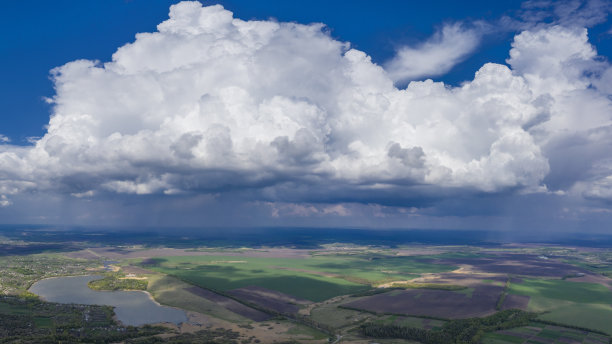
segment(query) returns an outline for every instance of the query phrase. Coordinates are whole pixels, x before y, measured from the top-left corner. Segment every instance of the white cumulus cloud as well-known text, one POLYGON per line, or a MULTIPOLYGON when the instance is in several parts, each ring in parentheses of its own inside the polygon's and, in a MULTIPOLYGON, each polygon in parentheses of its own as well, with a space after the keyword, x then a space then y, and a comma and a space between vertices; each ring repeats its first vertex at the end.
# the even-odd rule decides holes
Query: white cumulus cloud
MULTIPOLYGON (((57 94, 52 98, 53 111, 46 134, 28 147, 1 146, 0 151, 0 184, 7 195, 32 189, 88 197, 106 193, 153 194, 223 193, 242 189, 254 200, 297 202, 302 198, 315 197, 316 201, 331 204, 340 196, 347 200, 356 193, 365 202, 376 203, 379 196, 392 191, 397 198, 410 197, 410 188, 432 187, 494 193, 515 190, 533 192, 546 190, 545 179, 563 166, 548 161, 573 146, 576 157, 582 153, 573 139, 588 140, 593 131, 610 125, 610 97, 595 85, 602 74, 589 72, 603 67, 583 30, 549 27, 523 32, 515 38, 508 65, 485 64, 472 80, 456 88, 430 80, 410 82, 405 89, 396 88, 393 82, 451 67, 477 44, 477 36, 457 26, 446 26, 436 39, 417 49, 400 52, 401 62, 416 58, 412 72, 388 72, 371 61, 370 56, 330 37, 319 24, 307 25, 269 21, 243 21, 219 5, 204 7, 198 2, 182 2, 171 7, 170 18, 159 25, 157 32, 137 34, 135 41, 119 48, 109 62, 82 60, 70 62, 51 71, 57 94)), ((344 208, 299 206, 294 211, 345 214, 344 208)), ((609 157, 609 153, 592 157, 591 164, 609 157)))

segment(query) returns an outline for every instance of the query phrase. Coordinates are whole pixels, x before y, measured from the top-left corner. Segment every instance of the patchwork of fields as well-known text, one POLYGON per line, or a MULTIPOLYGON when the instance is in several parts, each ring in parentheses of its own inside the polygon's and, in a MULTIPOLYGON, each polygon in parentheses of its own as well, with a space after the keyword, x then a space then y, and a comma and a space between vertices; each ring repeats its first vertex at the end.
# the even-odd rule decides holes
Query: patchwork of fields
POLYGON ((165 257, 146 259, 142 264, 148 269, 171 275, 198 286, 214 290, 225 291, 253 286, 258 286, 308 300, 318 302, 337 296, 357 293, 370 289, 371 285, 396 280, 409 280, 417 277, 422 273, 434 273, 455 270, 455 266, 425 262, 413 257, 395 257, 316 256, 303 259, 293 258, 275 258, 223 256, 191 256, 189 257, 165 257))
MULTIPOLYGON (((612 271, 612 254, 585 252, 564 248, 514 248, 453 246, 445 247, 408 246, 400 248, 332 245, 312 250, 283 248, 181 249, 159 248, 126 248, 116 249, 100 247, 52 255, 36 255, 14 258, 6 257, 6 275, 24 285, 48 272, 33 270, 32 263, 36 259, 49 263, 51 268, 66 262, 70 272, 81 266, 81 273, 104 272, 101 265, 113 265, 117 273, 148 281, 147 291, 160 303, 189 311, 189 322, 172 330, 183 333, 190 333, 212 328, 230 329, 252 343, 264 343, 279 339, 310 343, 336 342, 341 343, 369 343, 374 337, 367 337, 360 329, 366 324, 394 332, 397 337, 375 337, 378 343, 417 343, 396 334, 411 335, 450 333, 447 326, 469 326, 471 319, 499 315, 501 310, 512 310, 530 321, 502 329, 482 327, 482 343, 562 343, 609 344, 612 333, 612 280, 600 272, 612 271)), ((31 323, 38 328, 50 328, 49 318, 33 317, 31 323)), ((0 304, 0 313, 15 313, 0 304)), ((19 292, 21 284, 15 283, 13 289, 19 292)), ((48 270, 56 274, 60 267, 48 270)))
POLYGON ((241 251, 222 254, 159 256, 128 260, 132 266, 165 275, 191 286, 179 289, 185 298, 197 296, 209 306, 202 312, 238 322, 263 321, 266 314, 280 314, 304 321, 328 333, 343 333, 345 338, 360 339, 354 329, 360 323, 376 321, 382 324, 431 330, 442 327, 445 321, 432 319, 458 319, 488 316, 504 309, 521 309, 538 313, 538 320, 601 331, 597 333, 549 325, 540 325, 492 333, 486 336, 485 343, 573 343, 566 338, 573 336, 576 343, 602 343, 609 338, 602 333, 612 334, 612 285, 607 277, 596 274, 579 265, 568 264, 566 260, 549 258, 534 254, 498 252, 477 253, 461 251, 419 255, 397 254, 388 251, 368 252, 354 250, 346 252, 318 252, 293 254, 287 251, 274 253, 267 257, 264 251, 248 253, 241 251), (551 334, 553 329, 557 329, 558 335, 551 334))

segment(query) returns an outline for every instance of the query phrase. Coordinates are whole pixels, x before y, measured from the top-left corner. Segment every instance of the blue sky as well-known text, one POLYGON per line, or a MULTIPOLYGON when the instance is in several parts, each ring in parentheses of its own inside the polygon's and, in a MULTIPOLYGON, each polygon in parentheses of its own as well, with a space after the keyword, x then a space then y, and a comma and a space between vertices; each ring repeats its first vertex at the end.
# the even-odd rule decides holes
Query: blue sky
MULTIPOLYGON (((118 47, 133 40, 136 33, 153 31, 158 23, 167 18, 168 7, 178 1, 146 0, 77 1, 60 0, 56 1, 12 1, 5 3, 0 28, 4 32, 12 32, 0 37, 2 57, 1 72, 6 81, 0 84, 0 102, 3 106, 2 117, 3 134, 11 138, 15 144, 27 144, 27 137, 42 136, 50 114, 50 108, 42 99, 53 95, 53 86, 48 75, 51 69, 76 59, 89 59, 107 61, 118 47)), ((326 24, 335 38, 352 43, 355 47, 368 53, 378 63, 393 57, 395 46, 409 43, 414 44, 426 39, 444 22, 472 20, 497 20, 504 15, 511 15, 520 9, 522 1, 480 2, 432 1, 423 2, 387 1, 291 1, 265 0, 261 1, 203 1, 204 4, 220 3, 243 19, 262 19, 275 18, 280 21, 295 21, 301 23, 321 22, 326 24)), ((436 79, 456 83, 472 78, 475 71, 485 62, 503 63, 507 57, 512 33, 505 32, 486 39, 479 50, 448 73, 436 79)), ((610 51, 611 43, 607 36, 596 42, 599 50, 610 51)))
POLYGON ((41 223, 126 225, 245 226, 251 225, 434 228, 460 228, 556 231, 605 231, 611 220, 608 209, 612 201, 612 160, 609 137, 612 85, 610 2, 597 0, 553 2, 541 1, 466 2, 444 1, 206 1, 177 4, 169 16, 169 7, 179 1, 11 1, 3 5, 0 43, 3 81, 0 85, 0 215, 6 223, 41 223))

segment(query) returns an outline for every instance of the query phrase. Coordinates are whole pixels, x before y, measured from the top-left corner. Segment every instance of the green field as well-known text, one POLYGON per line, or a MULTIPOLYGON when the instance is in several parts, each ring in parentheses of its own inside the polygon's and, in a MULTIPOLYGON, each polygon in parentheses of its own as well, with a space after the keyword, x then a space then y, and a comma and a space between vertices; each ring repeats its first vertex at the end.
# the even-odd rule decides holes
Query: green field
POLYGON ((596 333, 555 326, 534 323, 529 326, 514 328, 504 331, 493 332, 485 334, 482 341, 483 344, 515 344, 524 343, 526 344, 537 343, 609 343, 610 338, 596 333))
POLYGON ((344 304, 359 299, 354 297, 345 297, 345 298, 334 300, 334 302, 329 301, 319 304, 311 310, 310 314, 313 320, 319 323, 325 324, 336 329, 349 329, 367 320, 378 320, 387 318, 390 316, 381 316, 370 313, 339 307, 344 304))
POLYGON ((34 323, 37 328, 52 328, 53 326, 53 319, 49 317, 34 317, 33 319, 34 323))
POLYGON ((311 316, 316 322, 326 324, 337 329, 342 327, 351 326, 364 320, 372 317, 372 315, 370 314, 348 309, 338 308, 336 303, 329 305, 324 305, 316 308, 311 311, 311 316))
POLYGON ((296 325, 290 328, 287 332, 287 334, 295 335, 298 339, 304 337, 310 339, 319 340, 324 339, 329 337, 328 335, 317 330, 303 325, 296 324, 296 325))
POLYGON ((186 257, 167 257, 150 260, 154 264, 146 267, 176 277, 191 283, 207 288, 224 291, 254 285, 263 287, 318 302, 340 295, 356 293, 369 289, 370 285, 386 281, 412 279, 424 272, 440 272, 452 270, 456 267, 427 263, 412 257, 389 257, 321 256, 306 258, 260 258, 229 256, 190 256, 186 257))
POLYGON ((561 280, 527 279, 520 284, 512 283, 508 293, 531 296, 527 310, 537 312, 545 312, 539 319, 597 330, 612 334, 612 297, 612 291, 600 284, 576 282, 561 280))
POLYGON ((25 307, 18 305, 8 303, 0 302, 0 314, 19 315, 31 314, 32 310, 26 307, 25 307))
POLYGON ((497 333, 490 333, 485 335, 483 339, 483 343, 486 344, 506 344, 523 343, 524 339, 521 338, 497 333))
POLYGON ((172 277, 160 275, 150 275, 149 282, 147 291, 151 293, 155 299, 162 304, 202 313, 238 324, 251 322, 250 320, 230 311, 214 302, 195 295, 184 289, 192 286, 172 277))
POLYGON ((599 330, 612 335, 612 306, 609 304, 571 304, 573 305, 562 306, 554 309, 549 313, 544 314, 540 317, 541 319, 555 322, 599 330))
POLYGON ((511 283, 509 290, 510 294, 527 295, 533 297, 544 297, 546 298, 570 301, 578 303, 603 303, 612 304, 612 291, 600 284, 590 283, 576 282, 561 280, 529 279, 525 279, 521 284, 511 283))

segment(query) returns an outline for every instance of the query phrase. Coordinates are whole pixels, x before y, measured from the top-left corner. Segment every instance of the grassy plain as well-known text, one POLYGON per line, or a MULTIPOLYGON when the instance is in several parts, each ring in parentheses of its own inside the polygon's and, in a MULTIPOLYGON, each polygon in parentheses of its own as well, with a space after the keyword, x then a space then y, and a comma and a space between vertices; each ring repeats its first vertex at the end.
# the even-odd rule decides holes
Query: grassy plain
POLYGON ((210 315, 217 318, 240 324, 249 322, 250 320, 228 310, 222 306, 214 302, 195 295, 187 290, 191 285, 173 277, 160 274, 150 275, 147 291, 151 293, 155 299, 162 304, 210 315))
POLYGON ((526 279, 519 283, 510 283, 509 293, 523 295, 527 295, 532 297, 543 297, 551 299, 563 300, 581 303, 603 303, 612 304, 612 291, 604 286, 600 284, 568 281, 564 280, 542 279, 526 279))
POLYGON ((528 310, 538 312, 545 312, 539 319, 551 321, 564 324, 589 328, 605 332, 612 335, 612 291, 601 284, 577 282, 562 280, 532 279, 527 279, 519 283, 510 283, 509 294, 526 295, 531 297, 528 306, 528 310))
POLYGON ((365 312, 339 307, 349 302, 364 298, 362 297, 356 297, 343 296, 311 305, 310 309, 307 313, 315 322, 326 324, 336 329, 341 330, 348 328, 351 328, 367 320, 376 319, 380 317, 371 313, 365 312))
POLYGON ((569 304, 571 305, 562 306, 553 309, 548 313, 543 314, 540 318, 544 320, 552 321, 557 323, 578 326, 598 330, 612 335, 612 306, 609 304, 569 304))
POLYGON ((369 289, 369 285, 392 280, 410 280, 425 272, 440 272, 453 270, 455 267, 424 262, 413 257, 400 257, 318 256, 307 258, 275 258, 220 256, 190 256, 188 257, 162 257, 148 260, 147 268, 177 277, 190 283, 207 288, 224 291, 255 285, 274 290, 298 297, 317 302, 341 295, 356 293, 369 289))
POLYGON ((304 337, 315 340, 320 340, 325 339, 329 337, 328 335, 317 330, 303 325, 296 324, 296 325, 290 328, 286 333, 289 335, 295 336, 299 338, 304 337))

